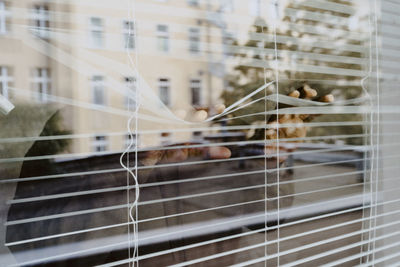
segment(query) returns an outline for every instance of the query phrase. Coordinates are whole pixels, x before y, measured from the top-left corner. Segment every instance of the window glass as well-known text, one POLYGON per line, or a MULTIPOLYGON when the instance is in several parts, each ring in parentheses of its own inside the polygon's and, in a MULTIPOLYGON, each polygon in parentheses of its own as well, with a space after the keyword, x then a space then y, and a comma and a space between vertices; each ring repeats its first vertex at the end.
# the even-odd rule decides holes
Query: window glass
POLYGON ((134 35, 135 35, 134 30, 135 32, 134 22, 132 21, 124 21, 123 24, 123 29, 124 43, 124 47, 127 49, 133 49, 135 48, 135 44, 134 35))
POLYGON ((32 27, 31 27, 33 34, 41 38, 49 38, 50 30, 50 18, 48 6, 43 4, 38 4, 40 5, 34 5, 31 16, 32 22, 32 27))
POLYGON ((169 50, 169 37, 168 26, 166 25, 157 25, 157 44, 158 50, 165 52, 168 52, 169 50))
POLYGON ((124 80, 125 85, 128 90, 129 94, 129 96, 125 96, 124 99, 125 107, 131 109, 131 110, 135 110, 137 103, 136 98, 135 100, 136 94, 136 78, 134 77, 125 77, 124 80))
POLYGON ((198 6, 199 4, 199 0, 187 0, 188 4, 192 6, 198 6))
POLYGON ((99 105, 105 105, 106 102, 105 97, 105 90, 104 77, 102 76, 93 76, 91 82, 92 91, 93 99, 93 103, 99 105))
POLYGON ((344 266, 399 266, 400 210, 398 168, 399 103, 400 93, 398 88, 400 51, 399 45, 400 5, 392 0, 288 0, 282 1, 240 0, 144 0, 114 1, 0 0, 0 266, 344 266))
POLYGON ((126 134, 124 138, 124 149, 131 148, 129 149, 134 150, 136 149, 138 144, 140 143, 140 139, 135 134, 131 135, 132 134, 126 134))
POLYGON ((33 72, 33 76, 32 80, 35 94, 35 99, 40 102, 47 102, 49 98, 51 91, 51 85, 50 72, 48 68, 35 68, 33 72))
POLYGON ((5 98, 9 98, 10 97, 10 93, 9 89, 10 83, 11 81, 12 83, 13 79, 10 75, 11 75, 10 70, 8 67, 0 66, 0 94, 2 94, 5 98))
POLYGON ((98 17, 93 17, 91 18, 90 19, 90 38, 91 46, 95 48, 102 48, 104 44, 103 35, 103 19, 102 19, 98 17))
POLYGON ((190 28, 189 31, 189 51, 194 54, 196 54, 200 52, 200 30, 197 28, 190 28))
POLYGON ((9 29, 9 22, 10 14, 9 10, 8 10, 5 2, 4 1, 0 1, 0 35, 2 34, 6 34, 9 29))
POLYGON ((160 98, 163 103, 168 106, 171 104, 170 93, 171 88, 170 87, 170 80, 166 78, 161 78, 159 79, 159 83, 158 85, 160 98))
POLYGON ((190 81, 191 96, 192 98, 191 102, 193 106, 197 106, 201 105, 201 85, 201 81, 197 79, 194 79, 190 81))
POLYGON ((107 137, 106 136, 98 135, 97 137, 96 135, 93 141, 93 145, 95 153, 96 152, 102 152, 107 151, 108 145, 107 137))

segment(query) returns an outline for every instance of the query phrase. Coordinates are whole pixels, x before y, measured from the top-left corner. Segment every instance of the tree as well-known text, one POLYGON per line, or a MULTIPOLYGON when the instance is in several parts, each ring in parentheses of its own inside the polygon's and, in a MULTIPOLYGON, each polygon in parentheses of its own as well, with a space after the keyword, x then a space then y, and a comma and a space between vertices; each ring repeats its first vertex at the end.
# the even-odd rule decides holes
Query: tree
MULTIPOLYGON (((329 21, 325 22, 317 21, 301 16, 285 16, 276 30, 277 34, 281 39, 277 42, 279 64, 283 66, 283 70, 279 70, 279 93, 319 101, 332 101, 333 98, 342 100, 355 98, 361 96, 362 92, 360 77, 348 75, 344 70, 359 71, 363 69, 362 63, 357 63, 357 59, 361 59, 364 55, 360 52, 340 48, 344 45, 363 45, 362 41, 349 36, 348 25, 338 26, 329 21), (330 39, 333 45, 313 45, 320 41, 325 43, 330 39), (327 37, 326 29, 331 29, 335 34, 327 37), (317 66, 321 69, 307 70, 309 66, 317 66), (335 73, 331 70, 343 71, 335 73), (306 41, 311 38, 314 42, 306 41), (305 26, 312 26, 305 30, 305 26), (343 57, 343 61, 337 60, 343 57), (334 56, 335 60, 330 59, 334 56)), ((244 97, 269 81, 275 80, 275 73, 272 67, 275 59, 275 45, 272 31, 264 20, 257 17, 249 32, 249 39, 235 56, 240 62, 228 76, 229 88, 222 93, 222 98, 227 106, 244 97), (262 68, 266 62, 270 67, 262 68)), ((266 92, 262 91, 247 101, 249 102, 259 100, 252 105, 232 113, 228 122, 230 125, 249 124, 262 124, 265 120, 269 123, 277 123, 276 115, 264 116, 263 111, 288 107, 287 105, 277 104, 273 101, 264 101, 263 96, 276 93, 275 86, 270 86, 266 92), (260 114, 252 116, 248 114, 260 114)), ((284 121, 288 122, 331 121, 362 121, 362 116, 354 114, 338 114, 315 116, 304 115, 293 117, 285 116, 284 121)), ((334 128, 334 134, 360 134, 363 130, 361 126, 339 127, 334 128)), ((308 132, 309 136, 333 135, 332 127, 313 127, 308 132)), ((303 5, 290 3, 287 7, 297 11, 316 12, 317 8, 310 7, 305 0, 303 5)), ((343 13, 324 10, 324 14, 333 15, 347 20, 352 12, 343 13)), ((254 139, 264 139, 264 130, 258 130, 249 136, 254 139)), ((350 144, 362 144, 362 138, 352 138, 345 141, 350 144)), ((337 1, 337 3, 349 5, 349 10, 353 10, 352 3, 337 1)), ((267 134, 267 138, 274 139, 274 134, 267 134)), ((301 137, 305 136, 305 131, 300 131, 301 137)), ((287 136, 283 131, 280 136, 287 136)))

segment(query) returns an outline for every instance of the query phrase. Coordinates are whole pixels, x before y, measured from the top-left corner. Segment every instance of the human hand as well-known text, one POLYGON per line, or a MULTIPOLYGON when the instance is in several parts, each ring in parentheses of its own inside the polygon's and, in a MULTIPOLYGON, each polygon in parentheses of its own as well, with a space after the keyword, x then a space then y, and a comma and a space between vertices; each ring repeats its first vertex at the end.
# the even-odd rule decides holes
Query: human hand
POLYGON ((191 157, 199 157, 210 159, 226 159, 231 157, 231 153, 230 149, 225 147, 219 146, 206 146, 192 147, 199 144, 189 143, 182 143, 166 146, 165 149, 156 150, 152 150, 147 152, 145 158, 140 161, 146 166, 153 165, 160 163, 168 163, 181 162, 186 160, 191 157))

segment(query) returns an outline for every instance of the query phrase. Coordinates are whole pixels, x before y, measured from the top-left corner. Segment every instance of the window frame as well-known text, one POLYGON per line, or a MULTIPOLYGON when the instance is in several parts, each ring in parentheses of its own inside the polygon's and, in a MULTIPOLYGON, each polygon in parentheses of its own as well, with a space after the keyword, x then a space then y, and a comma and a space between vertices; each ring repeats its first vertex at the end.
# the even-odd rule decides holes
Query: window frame
POLYGON ((203 102, 202 95, 202 82, 200 78, 193 78, 195 79, 190 79, 190 90, 191 102, 190 102, 192 106, 197 107, 201 106, 203 102), (197 101, 195 101, 195 95, 197 95, 197 101), (195 92, 196 91, 198 92, 195 92))
POLYGON ((171 95, 171 82, 170 78, 164 77, 162 77, 158 79, 158 91, 160 99, 164 105, 168 106, 169 108, 171 105, 172 100, 171 95), (166 95, 164 95, 163 89, 166 93, 166 95))
POLYGON ((49 94, 50 96, 52 90, 51 87, 51 72, 49 68, 45 67, 38 67, 33 70, 33 75, 32 79, 33 85, 33 89, 35 93, 36 97, 35 97, 37 102, 42 103, 47 103, 49 100, 49 94))
POLYGON ((6 66, 0 66, 0 94, 6 98, 6 99, 10 99, 10 93, 9 91, 10 83, 13 82, 13 77, 10 75, 9 75, 11 71, 11 68, 6 66))
POLYGON ((92 103, 96 105, 106 106, 107 103, 106 98, 106 92, 105 77, 102 75, 92 75, 90 82, 92 98, 92 103), (96 101, 98 100, 97 96, 97 92, 101 94, 102 101, 96 101))
POLYGON ((201 37, 200 28, 196 27, 190 27, 188 30, 189 49, 189 52, 194 55, 197 55, 201 53, 201 37))
POLYGON ((168 53, 170 50, 170 41, 169 30, 169 26, 165 24, 157 24, 156 29, 156 30, 157 50, 161 52, 168 53), (161 28, 164 28, 164 30, 161 30, 161 28))
POLYGON ((109 146, 109 142, 107 137, 106 135, 98 134, 93 138, 92 143, 93 150, 96 152, 105 152, 107 151, 109 146))
POLYGON ((139 140, 139 136, 136 136, 136 134, 132 133, 132 139, 131 136, 129 133, 124 136, 124 145, 123 149, 128 149, 131 144, 131 139, 133 140, 132 145, 133 146, 129 149, 134 149, 138 146, 139 146, 140 141, 139 140))
POLYGON ((98 49, 104 48, 105 46, 104 30, 105 26, 104 19, 100 17, 95 17, 93 16, 89 18, 89 43, 91 48, 98 49), (99 25, 95 25, 94 20, 98 20, 100 22, 99 25))
MULTIPOLYGON (((137 81, 136 77, 132 76, 126 76, 122 79, 124 79, 124 85, 127 90, 135 95, 136 95, 137 85, 137 81)), ((136 99, 134 99, 127 94, 124 98, 124 104, 125 108, 129 108, 131 110, 135 110, 137 106, 137 104, 136 99)))
POLYGON ((0 37, 1 35, 5 35, 9 32, 9 28, 10 24, 8 20, 9 20, 11 16, 11 12, 8 9, 5 1, 0 1, 0 37))
POLYGON ((136 48, 135 37, 135 21, 127 19, 124 19, 122 23, 123 44, 124 49, 133 50, 136 48))
POLYGON ((31 22, 32 20, 31 30, 34 35, 39 38, 45 39, 49 39, 50 37, 50 29, 51 25, 50 10, 49 6, 45 3, 38 3, 40 4, 35 4, 31 10, 31 22))
POLYGON ((189 6, 198 7, 200 4, 198 0, 187 0, 187 2, 189 6))

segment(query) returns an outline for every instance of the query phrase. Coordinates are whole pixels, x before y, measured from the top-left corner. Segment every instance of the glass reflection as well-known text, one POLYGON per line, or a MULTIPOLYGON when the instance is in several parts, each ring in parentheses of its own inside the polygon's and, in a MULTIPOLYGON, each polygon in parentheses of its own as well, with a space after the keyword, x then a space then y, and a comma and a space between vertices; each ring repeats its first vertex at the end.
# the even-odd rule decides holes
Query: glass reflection
MULTIPOLYGON (((0 260, 8 265, 89 266, 103 264, 127 265, 137 259, 142 266, 181 264, 191 265, 224 266, 250 261, 254 265, 279 266, 364 240, 361 234, 319 246, 317 252, 300 248, 305 245, 335 236, 369 228, 364 219, 371 214, 362 195, 368 193, 370 163, 368 113, 361 108, 369 105, 363 80, 368 74, 368 9, 355 2, 331 1, 328 7, 318 6, 312 1, 232 1, 118 1, 115 5, 109 3, 54 1, 44 4, 28 1, 0 1, 0 45, 4 50, 4 61, 0 59, 0 94, 16 107, 0 117, 1 231, 0 260), (134 177, 138 180, 140 195, 137 206, 131 207, 136 195, 134 177), (121 162, 133 172, 127 173, 121 162), (22 13, 32 14, 27 19, 22 13)), ((312 264, 317 265, 335 260, 335 255, 316 259, 312 264)), ((343 257, 360 253, 360 245, 343 252, 343 257)))

